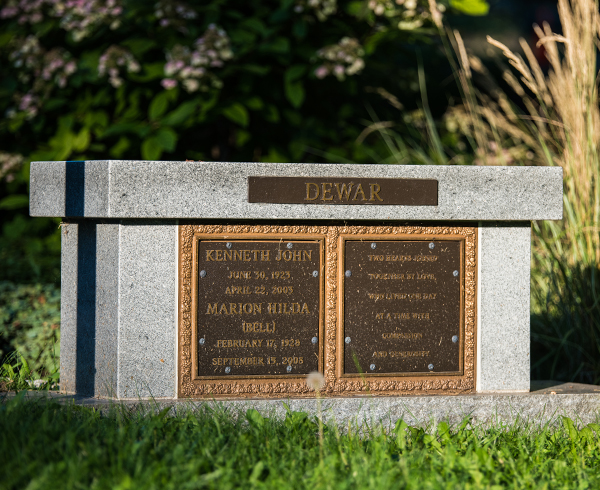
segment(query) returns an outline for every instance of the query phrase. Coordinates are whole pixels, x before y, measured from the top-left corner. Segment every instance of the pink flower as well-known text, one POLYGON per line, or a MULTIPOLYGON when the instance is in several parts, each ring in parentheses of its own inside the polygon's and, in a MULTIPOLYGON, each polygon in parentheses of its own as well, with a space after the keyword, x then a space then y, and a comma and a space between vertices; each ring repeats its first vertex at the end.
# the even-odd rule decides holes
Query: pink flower
POLYGON ((0 11, 0 18, 9 18, 13 17, 17 15, 19 11, 16 7, 12 7, 8 6, 10 7, 6 7, 1 10, 0 11))
POLYGON ((329 70, 323 64, 316 69, 314 73, 317 78, 322 79, 328 75, 329 70))
POLYGON ((177 85, 177 81, 173 79, 164 79, 161 81, 161 85, 167 90, 169 90, 175 88, 177 85))
POLYGON ((68 76, 76 71, 76 63, 72 61, 71 61, 67 63, 65 67, 65 72, 68 76))

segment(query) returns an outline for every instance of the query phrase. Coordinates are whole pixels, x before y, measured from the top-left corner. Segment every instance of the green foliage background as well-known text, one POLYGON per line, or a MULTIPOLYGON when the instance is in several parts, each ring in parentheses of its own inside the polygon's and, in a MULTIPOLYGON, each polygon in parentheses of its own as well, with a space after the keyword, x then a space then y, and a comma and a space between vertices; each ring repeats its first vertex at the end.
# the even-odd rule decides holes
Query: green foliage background
MULTIPOLYGON (((429 102, 438 116, 444 112, 452 95, 451 84, 436 83, 452 75, 439 46, 438 31, 430 17, 428 0, 413 1, 415 17, 422 25, 399 28, 409 2, 403 6, 384 0, 320 1, 314 9, 304 0, 256 0, 241 2, 221 0, 178 2, 114 1, 86 0, 84 13, 55 0, 27 1, 7 0, 0 13, 0 172, 0 279, 11 283, 1 283, 2 352, 18 347, 50 369, 50 361, 38 353, 49 337, 48 326, 57 324, 60 259, 59 219, 28 217, 29 165, 31 161, 114 159, 310 162, 335 161, 379 163, 389 154, 384 141, 373 133, 358 144, 357 139, 374 118, 397 121, 399 107, 407 114, 420 111, 421 101, 417 71, 420 63, 435 82, 429 102), (214 26, 225 31, 232 54, 221 66, 209 67, 199 90, 187 91, 182 84, 167 90, 164 85, 166 64, 179 45, 191 49, 214 26), (352 75, 318 77, 316 69, 328 60, 318 53, 329 46, 339 45, 345 37, 357 41, 365 67, 352 75), (101 66, 111 49, 130 60, 121 65, 112 60, 118 83, 101 66), (35 282, 50 286, 21 287, 14 284, 35 282), (119 6, 119 15, 112 15, 107 5, 119 6), (64 72, 66 62, 72 62, 72 71, 64 72), (373 8, 380 3, 383 9, 378 15, 373 8), (21 163, 9 166, 10 157, 21 163), (28 348, 25 337, 36 345, 28 348)), ((447 14, 487 14, 487 3, 481 0, 440 1, 447 14)), ((396 129, 418 143, 425 131, 409 119, 396 129)), ((452 149, 458 141, 448 133, 443 141, 452 149)))
MULTIPOLYGON (((15 180, 0 182, 1 235, 0 242, 0 279, 59 281, 57 221, 27 218, 28 170, 29 161, 107 159, 139 159, 306 162, 333 161, 376 163, 385 152, 382 141, 373 137, 364 144, 356 144, 356 139, 370 121, 367 108, 384 121, 398 116, 385 94, 393 94, 407 111, 417 109, 420 100, 417 73, 418 60, 424 60, 434 81, 451 74, 436 45, 437 31, 429 19, 420 28, 401 30, 395 26, 401 7, 377 17, 364 1, 338 1, 336 12, 322 20, 307 6, 302 13, 295 10, 303 2, 266 0, 239 3, 220 0, 187 2, 186 6, 195 12, 195 20, 174 19, 168 27, 161 27, 154 2, 128 0, 123 3, 119 26, 113 29, 100 19, 81 40, 75 30, 66 30, 52 10, 53 1, 41 2, 41 20, 35 23, 21 22, 18 16, 0 19, 0 111, 7 116, 0 119, 0 151, 24 156, 24 165, 10 174, 15 180), (213 24, 223 28, 230 40, 233 58, 212 72, 223 84, 188 94, 181 86, 167 91, 160 85, 165 76, 166 53, 177 45, 190 46, 213 24), (358 40, 364 49, 365 69, 340 81, 332 75, 320 80, 314 74, 321 61, 317 54, 321 48, 337 43, 346 36, 358 40), (62 88, 52 79, 45 81, 38 67, 17 66, 17 56, 29 35, 35 37, 46 54, 56 48, 65 50, 77 66, 62 88), (115 89, 99 71, 99 58, 113 45, 125 50, 139 63, 140 71, 127 73, 121 66, 122 84, 115 89), (35 116, 19 109, 19 102, 37 84, 43 87, 35 92, 40 99, 35 116)), ((485 13, 486 2, 455 0, 456 12, 485 13)), ((441 115, 447 105, 447 90, 437 90, 431 103, 441 115)), ((428 1, 419 0, 416 12, 427 12, 428 1)))

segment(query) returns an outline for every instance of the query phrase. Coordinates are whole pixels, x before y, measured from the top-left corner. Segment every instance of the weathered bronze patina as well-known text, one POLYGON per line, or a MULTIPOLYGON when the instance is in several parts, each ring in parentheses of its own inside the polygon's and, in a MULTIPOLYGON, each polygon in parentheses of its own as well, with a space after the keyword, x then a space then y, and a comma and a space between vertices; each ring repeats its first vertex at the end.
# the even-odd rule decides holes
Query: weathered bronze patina
POLYGON ((275 376, 290 377, 318 370, 319 362, 321 267, 321 249, 319 241, 285 240, 200 240, 197 245, 197 374, 201 377, 275 376))
POLYGON ((462 329, 461 318, 464 241, 433 238, 424 240, 345 240, 344 283, 344 373, 411 375, 460 374, 462 367, 460 362, 462 329))
POLYGON ((248 177, 248 202, 278 203, 319 204, 364 205, 397 205, 420 206, 438 206, 438 180, 428 179, 342 178, 266 177, 248 177))

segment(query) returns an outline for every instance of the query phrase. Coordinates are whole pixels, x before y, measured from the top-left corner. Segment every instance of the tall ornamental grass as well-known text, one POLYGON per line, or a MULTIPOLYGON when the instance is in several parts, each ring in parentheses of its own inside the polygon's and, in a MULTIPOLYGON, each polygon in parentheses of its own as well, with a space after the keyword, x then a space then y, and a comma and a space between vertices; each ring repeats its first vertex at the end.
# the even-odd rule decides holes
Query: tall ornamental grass
POLYGON ((531 165, 562 166, 564 173, 564 218, 562 222, 543 221, 534 223, 532 302, 532 367, 534 377, 598 383, 600 379, 600 294, 598 268, 600 261, 600 190, 599 186, 600 166, 598 151, 600 136, 600 110, 598 104, 598 72, 596 64, 600 42, 600 18, 597 0, 558 0, 558 10, 562 27, 562 35, 553 33, 549 25, 534 26, 538 39, 537 48, 541 48, 549 63, 549 70, 545 73, 529 45, 522 38, 520 42, 525 58, 488 36, 488 42, 501 50, 510 67, 505 67, 503 74, 504 81, 520 99, 520 110, 497 85, 489 84, 485 93, 474 90, 471 81, 472 70, 479 72, 488 83, 490 78, 479 60, 468 56, 458 33, 452 37, 460 63, 459 76, 465 97, 462 110, 466 120, 465 131, 475 142, 481 163, 497 163, 512 150, 523 148, 531 165))
POLYGON ((421 134, 402 136, 393 130, 394 122, 380 120, 372 113, 373 123, 363 131, 362 138, 373 132, 378 133, 387 145, 388 156, 378 159, 383 163, 393 163, 562 166, 564 173, 564 218, 561 222, 546 221, 533 223, 532 290, 532 372, 534 379, 552 379, 600 383, 600 293, 598 267, 600 260, 600 165, 598 151, 600 136, 600 110, 598 104, 598 70, 596 64, 600 42, 600 18, 598 0, 559 0, 557 5, 563 34, 554 34, 548 24, 533 27, 538 38, 536 47, 548 61, 547 71, 540 66, 534 50, 524 39, 520 39, 522 54, 511 51, 507 46, 488 36, 488 42, 504 55, 496 59, 502 73, 503 82, 498 82, 481 60, 467 52, 459 32, 444 27, 435 0, 429 0, 432 17, 440 31, 448 59, 453 67, 461 95, 461 103, 448 109, 442 126, 435 122, 428 107, 424 72, 420 72, 422 100, 420 112, 421 134))

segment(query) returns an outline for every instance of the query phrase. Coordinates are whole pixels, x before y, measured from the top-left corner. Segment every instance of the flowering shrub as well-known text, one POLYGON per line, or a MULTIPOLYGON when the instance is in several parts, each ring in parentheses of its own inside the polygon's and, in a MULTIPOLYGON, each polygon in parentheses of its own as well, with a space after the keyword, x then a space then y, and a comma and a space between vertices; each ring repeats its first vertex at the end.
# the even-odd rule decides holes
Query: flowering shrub
MULTIPOLYGON (((0 263, 7 264, 0 274, 41 275, 46 260, 58 251, 58 239, 36 241, 35 247, 25 247, 26 237, 43 236, 57 229, 51 221, 27 221, 28 165, 31 160, 146 159, 269 161, 318 161, 324 158, 371 163, 374 153, 355 141, 363 133, 366 105, 386 121, 395 117, 398 106, 417 109, 416 56, 407 46, 419 42, 427 60, 436 60, 438 33, 426 0, 306 0, 243 2, 223 0, 4 0, 0 6, 0 173, 0 263)), ((438 0, 445 16, 454 11, 450 5, 480 5, 484 0, 438 0)))
POLYGON ((175 45, 171 51, 167 52, 167 62, 164 69, 166 77, 161 81, 161 85, 168 90, 176 87, 179 80, 187 92, 191 93, 199 90, 206 91, 210 88, 221 89, 222 81, 214 74, 211 68, 221 68, 227 60, 231 59, 233 55, 230 46, 230 42, 224 30, 218 28, 212 23, 203 35, 195 41, 193 51, 185 46, 175 45))
POLYGON ((14 173, 23 162, 23 157, 22 155, 6 153, 0 151, 0 180, 4 179, 8 182, 12 182, 15 178, 15 174, 14 173))
POLYGON ((167 0, 161 0, 155 4, 155 9, 154 14, 159 21, 160 27, 173 27, 184 33, 188 32, 187 26, 191 20, 196 19, 198 15, 195 10, 192 9, 184 3, 167 0))
MULTIPOLYGON (((342 139, 351 140, 360 132, 360 123, 345 136, 332 134, 330 128, 335 126, 335 110, 328 110, 360 87, 344 82, 349 77, 358 79, 371 105, 382 101, 372 94, 387 93, 388 73, 380 68, 387 55, 408 39, 399 36, 399 29, 433 28, 427 0, 296 0, 290 4, 266 3, 262 6, 237 6, 237 10, 223 1, 179 1, 161 0, 151 3, 137 0, 7 0, 0 10, 0 57, 5 63, 0 64, 6 90, 0 93, 0 108, 6 117, 0 124, 0 133, 17 135, 5 150, 28 159, 133 157, 154 158, 177 149, 182 157, 219 159, 236 154, 236 159, 307 159, 306 148, 339 145, 342 139), (204 143, 181 147, 181 129, 200 125, 204 143), (310 132, 293 129, 305 118, 314 118, 310 132), (19 135, 35 135, 36 146, 20 141, 19 135), (90 109, 84 118, 80 112, 83 107, 90 109), (325 78, 331 78, 344 86, 329 83, 325 78), (46 121, 58 121, 56 127, 46 121)), ((420 31, 419 36, 432 37, 436 30, 420 31)))
POLYGON ((16 106, 8 109, 6 115, 10 118, 15 118, 19 112, 27 119, 35 117, 42 102, 46 100, 56 85, 59 89, 65 88, 68 78, 76 71, 76 65, 67 51, 58 47, 47 51, 41 46, 38 39, 33 34, 24 39, 15 39, 12 44, 14 50, 9 54, 9 58, 15 70, 19 81, 29 90, 25 93, 16 93, 14 97, 16 106))
POLYGON ((293 11, 298 14, 303 13, 310 14, 314 14, 318 20, 325 21, 330 16, 336 13, 337 9, 337 0, 297 0, 293 11))
MULTIPOLYGON (((411 30, 419 28, 431 21, 432 17, 432 6, 428 0, 368 0, 368 8, 373 11, 375 15, 384 17, 396 23, 398 29, 405 30, 411 30)), ((439 2, 437 9, 440 14, 446 10, 445 5, 439 2)))
POLYGON ((78 41, 90 35, 95 29, 104 24, 109 25, 110 29, 114 30, 120 26, 120 16, 123 10, 122 7, 117 0, 67 0, 65 1, 50 1, 53 7, 52 15, 61 19, 60 24, 61 27, 72 34, 73 38, 78 41))
POLYGON ((318 57, 326 61, 315 70, 316 77, 320 79, 325 77, 331 74, 336 76, 338 80, 343 81, 346 75, 350 76, 359 73, 364 67, 364 60, 363 62, 364 51, 358 40, 344 36, 339 43, 325 47, 317 52, 318 57))
POLYGON ((120 75, 124 69, 129 73, 135 73, 140 70, 140 66, 129 51, 121 47, 113 45, 108 48, 100 57, 98 65, 98 72, 101 77, 107 75, 108 75, 110 84, 116 88, 120 87, 123 83, 123 80, 120 75))
POLYGON ((8 0, 7 4, 0 10, 0 18, 4 19, 17 18, 20 25, 25 23, 34 24, 41 22, 43 18, 42 9, 46 3, 46 0, 8 0))
POLYGON ((19 24, 37 24, 42 22, 46 16, 60 19, 60 27, 71 33, 75 40, 79 41, 89 35, 100 25, 108 24, 112 30, 118 28, 120 24, 120 15, 123 10, 121 5, 115 0, 8 0, 7 5, 0 10, 0 19, 7 19, 16 18, 19 24))

